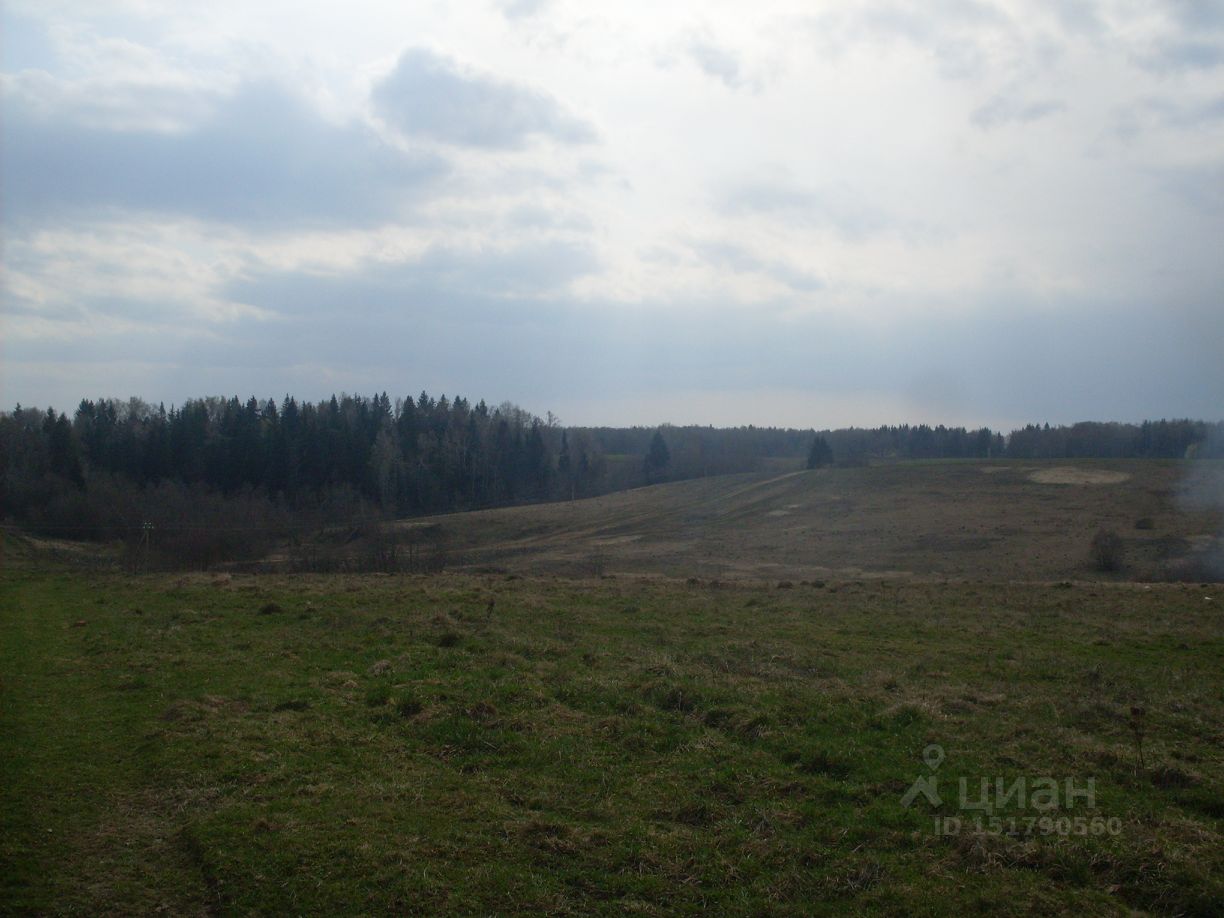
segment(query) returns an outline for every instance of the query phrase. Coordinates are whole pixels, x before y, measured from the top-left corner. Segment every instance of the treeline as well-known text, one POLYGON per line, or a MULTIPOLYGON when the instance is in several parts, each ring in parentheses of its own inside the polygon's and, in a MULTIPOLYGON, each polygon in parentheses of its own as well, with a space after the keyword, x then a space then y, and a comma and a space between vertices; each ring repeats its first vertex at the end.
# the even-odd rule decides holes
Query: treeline
POLYGON ((917 425, 898 425, 868 429, 852 428, 827 431, 822 436, 828 442, 835 462, 863 462, 882 459, 937 459, 998 458, 1006 456, 1006 441, 1003 435, 988 428, 970 430, 960 427, 917 425))
POLYGON ((494 409, 459 398, 405 398, 393 403, 385 393, 369 398, 345 395, 318 402, 205 398, 167 409, 140 401, 83 400, 73 416, 20 407, 0 417, 0 517, 45 535, 128 542, 135 553, 160 554, 166 563, 212 564, 218 561, 258 557, 273 544, 331 530, 365 526, 376 519, 589 495, 606 486, 603 454, 581 431, 567 432, 508 403, 494 409))
MULTIPOLYGON (((204 398, 168 409, 138 400, 83 400, 73 415, 19 407, 0 416, 0 516, 48 534, 98 539, 141 538, 143 524, 151 521, 164 541, 170 532, 261 532, 245 553, 257 553, 271 540, 311 526, 587 496, 658 481, 755 470, 767 466, 799 468, 819 454, 819 464, 942 458, 1218 457, 1224 455, 1224 424, 1185 420, 1121 424, 1085 423, 1064 427, 1029 425, 1006 436, 990 429, 918 425, 816 431, 757 427, 565 428, 506 402, 495 408, 458 397, 390 399, 385 393, 370 398, 345 395, 318 402, 204 398)), ((191 549, 192 558, 214 559, 244 553, 219 535, 191 549)))
MULTIPOLYGON (((600 450, 580 431, 569 433, 508 403, 495 409, 460 398, 422 396, 392 402, 385 393, 369 398, 344 395, 314 404, 286 397, 282 402, 212 398, 189 401, 177 408, 153 407, 141 401, 83 400, 73 416, 20 408, 0 418, 0 494, 5 516, 25 518, 103 480, 125 481, 142 490, 168 482, 226 496, 255 491, 295 509, 338 500, 401 516, 591 494, 599 487, 606 468, 600 450)), ((47 518, 46 525, 87 527, 88 521, 47 518)))
POLYGON ((1101 458, 1224 458, 1224 422, 1209 423, 1190 420, 1159 420, 1136 424, 1122 423, 1082 422, 1067 426, 1028 425, 1005 436, 988 428, 970 430, 960 427, 915 425, 887 426, 871 429, 850 428, 823 432, 837 462, 888 459, 989 458, 1046 459, 1101 458))
POLYGON ((1162 420, 1131 424, 1087 422, 1058 427, 1030 425, 1012 432, 1007 441, 1007 456, 1015 458, 1031 459, 1048 458, 1224 458, 1224 422, 1210 423, 1188 420, 1162 420))
POLYGON ((665 425, 661 428, 648 427, 616 428, 603 427, 573 428, 574 433, 585 437, 610 459, 609 486, 631 487, 642 482, 635 479, 657 431, 662 434, 668 457, 665 478, 682 479, 756 470, 770 460, 795 460, 805 456, 813 435, 813 431, 787 428, 684 426, 665 425))

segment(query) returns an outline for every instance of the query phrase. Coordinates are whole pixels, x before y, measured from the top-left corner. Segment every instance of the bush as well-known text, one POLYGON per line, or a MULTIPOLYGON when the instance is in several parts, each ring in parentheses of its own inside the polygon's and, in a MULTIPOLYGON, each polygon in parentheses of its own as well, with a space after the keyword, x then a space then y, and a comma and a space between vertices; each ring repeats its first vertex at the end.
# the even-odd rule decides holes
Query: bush
POLYGON ((1098 531, 1092 540, 1090 548, 1090 556, 1095 569, 1102 572, 1114 572, 1121 571, 1125 566, 1125 548, 1123 540, 1115 531, 1102 529, 1098 531))

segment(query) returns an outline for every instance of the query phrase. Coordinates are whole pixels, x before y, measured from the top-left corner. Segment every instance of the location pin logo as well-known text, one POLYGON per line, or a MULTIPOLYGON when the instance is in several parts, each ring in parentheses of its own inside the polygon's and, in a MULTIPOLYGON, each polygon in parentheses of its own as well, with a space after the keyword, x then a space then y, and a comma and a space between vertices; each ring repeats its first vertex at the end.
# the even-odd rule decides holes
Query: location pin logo
POLYGON ((930 744, 923 750, 922 757, 924 762, 932 772, 938 770, 945 758, 945 753, 941 745, 935 744, 930 744))

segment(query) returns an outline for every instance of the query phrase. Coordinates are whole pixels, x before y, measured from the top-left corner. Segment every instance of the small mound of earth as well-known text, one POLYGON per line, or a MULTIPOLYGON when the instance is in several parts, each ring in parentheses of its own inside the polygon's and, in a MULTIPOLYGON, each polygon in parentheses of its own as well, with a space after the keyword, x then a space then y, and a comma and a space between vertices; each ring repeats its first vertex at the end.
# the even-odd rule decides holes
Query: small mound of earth
POLYGON ((1072 467, 1056 467, 1032 472, 1028 477, 1033 482, 1045 484, 1086 485, 1101 485, 1118 484, 1131 478, 1130 474, 1114 471, 1084 469, 1072 467))

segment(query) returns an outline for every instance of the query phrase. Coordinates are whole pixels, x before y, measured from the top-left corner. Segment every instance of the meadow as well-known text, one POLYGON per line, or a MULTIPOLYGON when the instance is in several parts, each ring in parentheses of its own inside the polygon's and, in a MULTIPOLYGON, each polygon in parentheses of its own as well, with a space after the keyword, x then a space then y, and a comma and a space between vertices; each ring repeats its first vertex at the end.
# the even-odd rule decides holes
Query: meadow
POLYGON ((768 473, 714 476, 614 493, 594 499, 403 520, 383 533, 446 554, 450 568, 582 577, 605 572, 744 581, 871 577, 974 580, 1163 579, 1179 563, 1212 552, 1224 574, 1224 549, 1216 537, 1224 526, 1224 463, 1141 460, 1014 461, 965 460, 898 463, 814 470, 777 469, 768 473), (1097 572, 1089 562, 1090 543, 1099 530, 1118 533, 1126 560, 1119 571, 1097 572))
POLYGON ((1224 905, 1224 594, 1197 584, 1012 584, 829 580, 786 587, 608 576, 570 579, 508 575, 365 576, 115 575, 7 564, 2 583, 3 771, 0 792, 3 909, 10 914, 501 913, 943 914, 965 908, 1015 914, 1219 914, 1224 905), (1093 803, 1064 796, 1052 811, 1010 798, 994 814, 961 806, 959 778, 980 803, 980 780, 1026 781, 1093 782, 1093 803), (940 803, 901 800, 918 777, 937 777, 940 803), (937 832, 935 818, 963 818, 960 832, 937 832), (933 745, 943 750, 937 771, 922 756, 933 745))
MULTIPOLYGON (((579 501, 390 523, 375 539, 381 547, 428 537, 445 562, 427 574, 288 573, 286 556, 251 570, 124 573, 110 550, 5 535, 0 598, 0 910, 8 914, 745 914, 1125 914, 1214 915, 1224 912, 1224 592, 1218 583, 1162 576, 1218 547, 1219 511, 1186 501, 1186 470, 1175 463, 929 463, 698 479, 579 501), (1104 572, 1088 556, 1093 532, 1116 532, 1127 563, 1104 572)), ((359 561, 366 536, 338 546, 359 561)))

